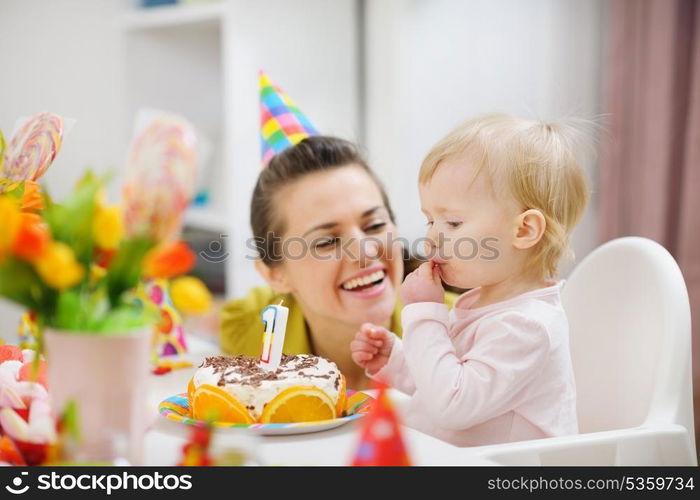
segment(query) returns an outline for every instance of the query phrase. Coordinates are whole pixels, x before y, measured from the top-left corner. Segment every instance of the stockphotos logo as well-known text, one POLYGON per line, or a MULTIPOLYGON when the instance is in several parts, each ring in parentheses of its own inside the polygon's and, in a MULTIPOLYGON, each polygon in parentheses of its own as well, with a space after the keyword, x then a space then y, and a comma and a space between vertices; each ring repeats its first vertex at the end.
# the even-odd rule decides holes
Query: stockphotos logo
POLYGON ((17 495, 25 493, 29 489, 29 485, 23 485, 23 480, 24 476, 28 476, 28 472, 21 472, 21 475, 13 478, 12 482, 12 486, 8 485, 5 486, 6 490, 11 493, 17 495))
MULTIPOLYGON (((138 474, 125 472, 117 474, 76 474, 51 472, 51 474, 42 474, 37 476, 37 484, 34 489, 54 491, 67 490, 100 491, 110 495, 114 492, 121 490, 145 491, 150 490, 192 490, 192 476, 188 474, 168 474, 164 475, 159 472, 144 474, 138 474)), ((19 495, 26 493, 30 488, 30 484, 24 484, 29 481, 28 472, 21 472, 20 476, 13 478, 10 485, 5 486, 6 490, 12 494, 19 495)))
POLYGON ((210 242, 208 248, 199 252, 200 257, 207 262, 218 264, 224 262, 229 257, 229 253, 225 249, 224 240, 229 236, 225 234, 220 234, 220 241, 216 240, 210 242))

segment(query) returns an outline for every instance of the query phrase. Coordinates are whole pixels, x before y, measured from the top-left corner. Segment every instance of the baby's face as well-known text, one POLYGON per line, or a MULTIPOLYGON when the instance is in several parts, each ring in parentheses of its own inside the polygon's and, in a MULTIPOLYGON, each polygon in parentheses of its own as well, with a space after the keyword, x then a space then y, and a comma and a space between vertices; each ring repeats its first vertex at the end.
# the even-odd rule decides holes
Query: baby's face
POLYGON ((429 258, 439 266, 442 279, 448 284, 462 288, 470 288, 497 283, 511 276, 524 265, 522 253, 517 251, 512 244, 518 228, 518 216, 524 209, 509 195, 496 194, 487 173, 483 170, 474 178, 477 164, 464 158, 455 158, 441 162, 430 181, 419 186, 422 209, 428 220, 428 226, 426 252, 429 258))

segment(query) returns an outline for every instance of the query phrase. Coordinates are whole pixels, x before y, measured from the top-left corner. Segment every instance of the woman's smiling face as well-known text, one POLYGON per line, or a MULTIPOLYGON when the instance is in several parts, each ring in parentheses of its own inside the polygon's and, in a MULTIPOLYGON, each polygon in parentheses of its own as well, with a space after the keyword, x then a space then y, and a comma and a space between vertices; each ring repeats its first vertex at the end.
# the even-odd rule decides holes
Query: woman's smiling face
POLYGON ((365 322, 385 323, 391 316, 396 304, 397 291, 403 277, 402 248, 395 235, 396 230, 385 205, 379 188, 369 174, 357 165, 350 165, 307 175, 281 190, 275 197, 276 215, 283 218, 282 261, 272 269, 276 286, 281 291, 292 293, 299 302, 305 314, 355 325, 365 322))

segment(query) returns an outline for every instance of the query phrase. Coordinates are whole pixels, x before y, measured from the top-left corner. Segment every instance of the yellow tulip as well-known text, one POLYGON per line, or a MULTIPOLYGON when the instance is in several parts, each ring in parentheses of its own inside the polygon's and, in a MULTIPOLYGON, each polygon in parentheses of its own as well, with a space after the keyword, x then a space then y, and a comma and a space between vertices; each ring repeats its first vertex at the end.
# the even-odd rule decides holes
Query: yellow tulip
POLYGON ((93 234, 98 247, 105 250, 116 249, 124 234, 124 223, 120 207, 116 206, 112 206, 98 209, 95 217, 93 234))
POLYGON ((9 253, 13 246, 21 223, 21 213, 18 205, 14 200, 4 196, 0 196, 0 261, 9 253))
POLYGON ((100 187, 97 191, 95 197, 95 206, 98 211, 104 209, 106 206, 107 195, 104 187, 100 187))
POLYGON ((95 283, 101 280, 107 273, 106 269, 93 263, 90 267, 90 282, 95 283))
POLYGON ((175 279, 172 283, 170 289, 170 294, 174 304, 177 309, 184 314, 202 314, 206 312, 210 309, 212 300, 211 294, 202 281, 194 277, 188 276, 175 279))
POLYGON ((67 244, 60 242, 52 242, 49 246, 48 250, 35 262, 36 269, 42 280, 51 287, 61 291, 70 288, 80 282, 83 278, 85 272, 83 267, 76 259, 73 251, 67 244))

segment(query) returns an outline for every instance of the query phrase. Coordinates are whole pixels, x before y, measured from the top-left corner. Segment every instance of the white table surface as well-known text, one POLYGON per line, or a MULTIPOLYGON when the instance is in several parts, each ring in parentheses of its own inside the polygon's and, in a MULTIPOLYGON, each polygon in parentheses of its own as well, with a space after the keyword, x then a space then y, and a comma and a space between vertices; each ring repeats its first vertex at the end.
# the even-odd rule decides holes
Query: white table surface
MULTIPOLYGON (((251 435, 253 431, 216 430, 212 447, 214 453, 232 446, 239 446, 252 451, 260 464, 268 465, 349 465, 358 444, 360 419, 329 430, 313 433, 279 436, 265 436, 251 435)), ((157 411, 158 404, 167 397, 186 391, 187 384, 196 368, 206 356, 221 354, 217 345, 191 335, 188 339, 190 360, 195 364, 193 368, 176 370, 164 375, 150 377, 148 401, 152 421, 144 442, 144 465, 176 465, 182 455, 182 447, 187 441, 189 426, 161 417, 157 411)), ((493 465, 495 464, 479 454, 476 449, 456 447, 420 432, 404 426, 403 435, 412 463, 416 465, 493 465)), ((395 391, 389 391, 392 398, 397 406, 405 396, 395 391)))

